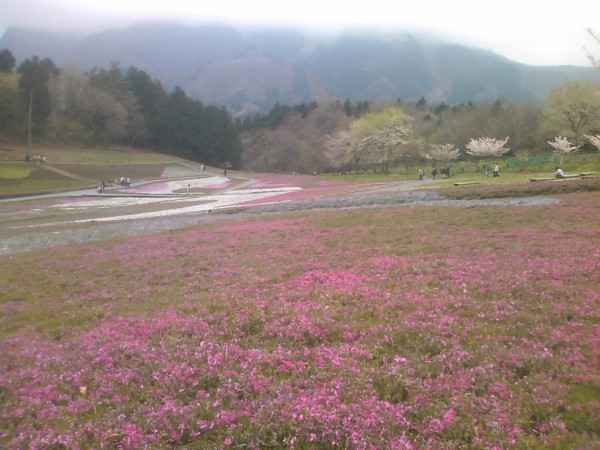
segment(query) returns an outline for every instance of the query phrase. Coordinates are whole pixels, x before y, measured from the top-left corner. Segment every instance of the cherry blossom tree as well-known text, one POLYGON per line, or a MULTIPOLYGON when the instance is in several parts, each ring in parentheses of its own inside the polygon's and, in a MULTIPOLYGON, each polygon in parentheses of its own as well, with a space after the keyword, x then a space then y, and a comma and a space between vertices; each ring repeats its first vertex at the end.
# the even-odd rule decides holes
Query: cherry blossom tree
POLYGON ((424 154, 425 158, 431 159, 438 162, 442 162, 446 163, 459 157, 460 151, 452 144, 435 144, 429 147, 429 151, 424 154))
POLYGON ((369 162, 375 165, 380 164, 385 174, 389 172, 389 163, 403 156, 404 150, 409 142, 410 128, 396 118, 391 118, 388 122, 385 127, 362 139, 356 144, 355 156, 361 160, 369 162))
POLYGON ((500 156, 510 151, 510 149, 503 146, 508 142, 508 137, 503 140, 498 140, 494 138, 489 138, 485 137, 484 138, 472 139, 466 146, 467 148, 466 152, 471 155, 482 158, 487 159, 500 156))
POLYGON ((397 160, 406 153, 412 132, 412 118, 399 108, 388 108, 379 113, 369 113, 357 121, 351 132, 351 142, 347 156, 347 162, 359 165, 371 165, 375 171, 376 165, 381 165, 383 172, 388 174, 389 164, 397 160))
POLYGON ((559 164, 559 168, 562 165, 563 157, 568 154, 573 152, 579 149, 579 146, 572 146, 569 140, 566 137, 558 136, 552 141, 547 141, 554 149, 555 153, 560 154, 561 156, 559 164))
POLYGON ((600 135, 593 136, 587 135, 585 135, 589 142, 599 150, 600 150, 600 135))

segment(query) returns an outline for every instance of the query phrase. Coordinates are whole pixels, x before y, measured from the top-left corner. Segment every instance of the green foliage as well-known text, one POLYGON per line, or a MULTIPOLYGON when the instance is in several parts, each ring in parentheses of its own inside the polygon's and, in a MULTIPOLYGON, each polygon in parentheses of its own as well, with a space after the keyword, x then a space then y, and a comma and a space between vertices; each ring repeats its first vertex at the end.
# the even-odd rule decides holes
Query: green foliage
MULTIPOLYGON (((461 152, 472 138, 485 135, 503 139, 508 136, 511 148, 522 153, 535 154, 547 144, 539 132, 538 120, 542 109, 537 105, 500 101, 490 103, 453 105, 423 105, 419 108, 415 102, 386 101, 372 102, 357 102, 332 99, 320 102, 313 110, 311 105, 306 115, 301 118, 309 121, 316 113, 323 124, 336 124, 332 127, 315 128, 308 134, 302 121, 295 120, 305 104, 293 106, 277 105, 266 115, 241 118, 236 119, 236 128, 244 134, 244 163, 248 169, 259 171, 288 171, 313 172, 314 164, 291 165, 289 160, 300 161, 307 159, 317 144, 321 160, 319 166, 326 170, 344 171, 363 170, 368 166, 374 168, 381 164, 385 173, 385 166, 380 157, 377 163, 372 160, 361 166, 345 157, 349 144, 356 145, 359 140, 371 134, 369 114, 380 115, 388 108, 398 108, 400 104, 404 113, 412 118, 411 125, 412 133, 402 155, 404 161, 423 164, 425 156, 422 151, 438 144, 452 145, 461 152), (279 136, 275 138, 265 130, 269 130, 279 136), (339 113, 344 115, 346 120, 339 120, 339 113), (297 143, 291 136, 300 138, 297 143)), ((396 169, 394 160, 388 164, 388 170, 396 169)))
POLYGON ((544 127, 547 132, 556 135, 565 136, 573 140, 576 147, 582 144, 584 134, 592 134, 600 128, 600 92, 598 83, 587 81, 570 81, 551 90, 545 103, 543 113, 544 127))
MULTIPOLYGON (((340 103, 333 101, 329 102, 323 101, 318 104, 300 105, 293 107, 287 111, 285 120, 277 128, 273 129, 265 125, 243 132, 242 137, 244 146, 243 165, 246 170, 253 170, 259 172, 291 172, 310 173, 317 172, 321 173, 331 168, 334 163, 343 160, 347 149, 344 138, 337 143, 335 136, 338 130, 347 128, 348 120, 343 111, 340 103)), ((258 123, 263 119, 257 118, 258 123)))
POLYGON ((569 431, 576 433, 583 433, 600 436, 600 423, 598 419, 600 400, 600 386, 591 383, 587 383, 574 387, 565 393, 565 398, 563 410, 563 419, 569 431))
POLYGON ((353 102, 348 99, 346 99, 343 105, 344 113, 349 117, 353 117, 357 118, 360 117, 369 111, 369 107, 371 103, 370 101, 359 101, 353 102))
POLYGON ((51 59, 47 58, 40 60, 37 56, 24 60, 19 66, 17 70, 20 74, 19 85, 22 95, 23 105, 32 104, 32 133, 38 136, 43 136, 46 130, 48 120, 52 110, 52 103, 48 83, 51 77, 58 74, 58 70, 51 59))
POLYGON ((318 102, 296 104, 292 106, 276 103, 266 115, 257 114, 254 116, 250 116, 236 120, 236 127, 239 132, 247 132, 253 130, 269 129, 274 130, 282 126, 289 119, 298 114, 304 119, 319 106, 318 102))
POLYGON ((536 166, 542 164, 551 162, 553 158, 551 154, 543 154, 539 155, 525 157, 512 157, 507 159, 506 164, 507 168, 513 167, 526 166, 536 166))
MULTIPOLYGON (((179 87, 169 95, 159 82, 151 80, 146 73, 131 66, 126 72, 114 62, 109 69, 96 68, 85 74, 72 69, 58 70, 52 60, 33 57, 22 62, 18 68, 18 78, 10 73, 14 63, 9 51, 2 51, 0 55, 0 73, 0 89, 0 136, 24 138, 26 134, 27 116, 30 100, 32 105, 32 134, 34 138, 62 144, 119 145, 146 147, 216 166, 223 165, 226 161, 234 168, 240 168, 242 148, 237 130, 228 112, 223 108, 203 105, 200 101, 191 99, 179 87)), ((312 104, 300 109, 305 115, 317 104, 312 104)))
POLYGON ((380 400, 389 402, 395 404, 403 402, 407 402, 410 398, 410 391, 407 382, 399 375, 390 374, 381 372, 378 372, 373 379, 373 386, 380 400))
POLYGON ((97 68, 87 73, 64 69, 59 72, 52 61, 34 56, 21 64, 16 74, 11 73, 15 63, 9 51, 1 51, 0 60, 0 137, 25 139, 29 98, 33 92, 33 137, 55 143, 80 143, 88 145, 120 145, 144 147, 221 167, 228 161, 234 169, 243 168, 256 171, 297 172, 348 171, 370 167, 387 173, 402 159, 407 162, 424 164, 423 150, 437 144, 449 144, 462 151, 470 140, 483 136, 508 138, 513 151, 535 155, 545 148, 550 137, 563 134, 576 137, 575 144, 586 133, 595 134, 600 124, 600 102, 597 98, 597 82, 569 82, 559 87, 549 95, 544 111, 543 128, 538 123, 542 109, 535 105, 497 100, 489 103, 450 105, 444 102, 435 105, 422 96, 418 101, 402 102, 398 100, 379 101, 331 100, 290 105, 276 103, 267 114, 235 118, 235 124, 225 108, 205 104, 189 97, 180 87, 170 92, 145 72, 134 67, 124 70, 114 63, 108 68, 97 68), (404 114, 395 125, 388 115, 394 109, 404 114), (579 116, 564 116, 571 112, 566 106, 573 99, 579 116), (412 117, 411 130, 407 129, 406 115, 412 117), (345 158, 349 142, 351 146, 350 159, 345 158), (362 139, 361 152, 356 151, 362 139))
POLYGON ((388 172, 389 163, 399 159, 407 151, 411 129, 412 118, 399 108, 390 107, 379 113, 368 113, 360 119, 352 129, 348 160, 360 166, 381 164, 384 172, 388 172))
POLYGON ((6 136, 25 136, 25 130, 24 126, 26 122, 25 117, 25 109, 19 93, 17 76, 11 73, 2 73, 0 70, 0 134, 6 136))
POLYGON ((12 72, 15 66, 16 62, 14 55, 7 49, 3 49, 0 53, 0 72, 8 73, 12 72))
POLYGON ((15 195, 32 194, 90 187, 89 183, 87 183, 60 175, 50 171, 38 168, 21 168, 17 166, 0 166, 0 194, 5 195, 15 195))
POLYGON ((0 179, 20 179, 25 178, 29 176, 33 170, 31 167, 17 166, 0 165, 0 179))
POLYGON ((230 163, 233 168, 238 168, 241 160, 241 143, 234 125, 226 109, 210 105, 205 107, 200 101, 189 98, 183 90, 177 88, 167 98, 164 111, 160 112, 164 133, 159 148, 161 148, 163 142, 178 149, 178 155, 216 166, 223 166, 226 161, 230 163))

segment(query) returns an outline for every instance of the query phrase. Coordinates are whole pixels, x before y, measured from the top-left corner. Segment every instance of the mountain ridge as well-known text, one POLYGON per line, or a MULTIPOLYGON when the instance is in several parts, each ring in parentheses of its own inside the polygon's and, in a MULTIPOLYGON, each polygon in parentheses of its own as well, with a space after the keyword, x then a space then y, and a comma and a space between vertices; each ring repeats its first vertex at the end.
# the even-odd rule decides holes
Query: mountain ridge
POLYGON ((51 58, 59 67, 72 64, 87 70, 117 62, 124 67, 135 66, 159 81, 169 90, 179 85, 191 97, 208 103, 226 106, 235 113, 241 111, 266 111, 276 103, 289 104, 308 102, 328 97, 356 100, 400 99, 413 100, 423 97, 429 102, 453 104, 493 101, 500 98, 522 102, 542 103, 550 88, 568 80, 594 78, 598 73, 591 67, 563 66, 530 66, 512 61, 491 51, 462 45, 412 33, 364 31, 347 32, 329 36, 305 33, 285 28, 243 29, 221 24, 191 26, 174 23, 147 23, 85 35, 68 35, 9 27, 0 40, 0 48, 8 48, 19 62, 34 55, 51 58))

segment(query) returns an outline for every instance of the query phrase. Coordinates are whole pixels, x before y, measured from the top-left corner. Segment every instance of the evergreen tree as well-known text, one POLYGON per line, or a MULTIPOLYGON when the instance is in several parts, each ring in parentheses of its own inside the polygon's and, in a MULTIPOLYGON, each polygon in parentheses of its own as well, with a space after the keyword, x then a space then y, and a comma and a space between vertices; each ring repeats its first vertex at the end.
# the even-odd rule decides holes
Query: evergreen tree
POLYGON ((48 81, 53 76, 58 75, 58 70, 51 59, 47 58, 41 60, 36 56, 22 62, 17 70, 20 75, 19 84, 23 104, 27 106, 31 100, 32 104, 32 134, 39 136, 43 136, 46 130, 48 121, 52 108, 50 93, 48 87, 48 81))
POLYGON ((149 147, 155 149, 165 149, 169 147, 166 141, 167 124, 168 119, 167 114, 167 93, 159 81, 153 81, 147 73, 134 67, 130 67, 126 73, 126 78, 132 91, 136 97, 147 126, 147 130, 145 144, 149 147))
POLYGON ((7 49, 3 49, 0 53, 0 72, 7 73, 11 73, 15 67, 16 61, 12 53, 7 49))

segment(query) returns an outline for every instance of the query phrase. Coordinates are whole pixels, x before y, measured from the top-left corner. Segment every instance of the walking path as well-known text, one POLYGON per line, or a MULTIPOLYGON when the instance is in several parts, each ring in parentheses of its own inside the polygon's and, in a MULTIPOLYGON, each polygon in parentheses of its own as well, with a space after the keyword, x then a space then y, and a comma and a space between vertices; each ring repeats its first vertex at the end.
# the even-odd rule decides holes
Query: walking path
POLYGON ((545 198, 536 198, 512 200, 508 199, 485 201, 455 201, 442 198, 432 189, 417 189, 434 184, 433 180, 389 183, 345 183, 341 177, 339 181, 324 181, 314 176, 305 176, 235 173, 227 177, 209 172, 200 177, 133 183, 131 188, 116 187, 99 194, 96 188, 56 194, 42 195, 18 199, 0 201, 0 255, 8 254, 76 242, 83 242, 157 232, 189 226, 197 223, 224 218, 218 211, 229 208, 228 217, 317 209, 346 208, 361 208, 386 205, 433 204, 451 205, 482 204, 509 204, 528 205, 552 203, 556 200, 545 198), (188 184, 195 187, 189 192, 185 189, 188 184))

